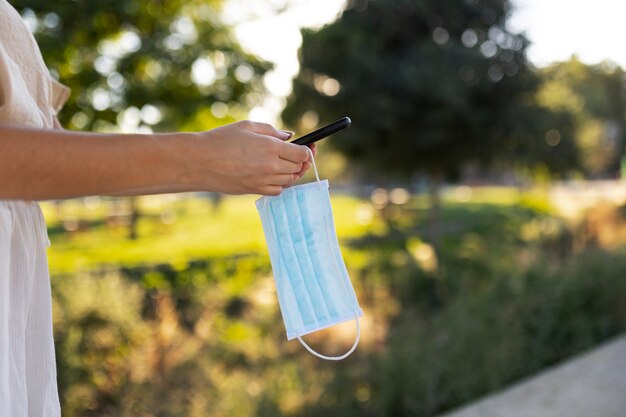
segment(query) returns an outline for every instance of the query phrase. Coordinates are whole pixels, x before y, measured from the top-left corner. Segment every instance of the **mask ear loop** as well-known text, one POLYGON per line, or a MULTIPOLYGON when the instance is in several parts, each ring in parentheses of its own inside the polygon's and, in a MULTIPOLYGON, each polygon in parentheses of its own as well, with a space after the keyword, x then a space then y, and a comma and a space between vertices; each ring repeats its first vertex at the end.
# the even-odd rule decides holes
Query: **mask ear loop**
POLYGON ((314 157, 312 150, 307 145, 306 148, 308 151, 310 155, 310 159, 312 163, 317 183, 321 185, 321 181, 319 176, 318 173, 314 157))
POLYGON ((299 336, 297 337, 301 344, 312 354, 322 359, 334 361, 338 361, 344 359, 354 352, 359 342, 360 338, 360 325, 358 315, 359 314, 355 313, 356 326, 357 334, 353 345, 348 352, 340 356, 326 356, 319 353, 314 350, 299 336))
MULTIPOLYGON (((312 354, 322 359, 334 361, 338 361, 344 359, 354 352, 360 340, 360 325, 358 315, 355 311, 356 330, 357 334, 353 345, 348 352, 340 356, 326 356, 321 354, 317 352, 313 349, 298 335, 297 337, 301 344, 312 354)), ((308 147, 306 147, 309 152, 315 175, 318 184, 321 186, 321 181, 319 177, 314 157, 312 150, 308 147)))

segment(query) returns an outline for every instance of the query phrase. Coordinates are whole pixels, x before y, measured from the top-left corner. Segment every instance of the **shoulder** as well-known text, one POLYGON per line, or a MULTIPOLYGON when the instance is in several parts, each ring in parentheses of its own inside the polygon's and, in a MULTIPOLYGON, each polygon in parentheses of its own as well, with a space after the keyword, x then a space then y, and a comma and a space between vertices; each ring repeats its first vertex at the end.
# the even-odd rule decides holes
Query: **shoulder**
POLYGON ((54 116, 62 106, 69 95, 67 89, 53 80, 45 64, 38 45, 34 37, 18 12, 4 0, 0 0, 0 57, 0 121, 7 120, 39 127, 52 127, 54 116))
POLYGON ((16 64, 24 69, 32 70, 34 64, 40 67, 45 67, 39 48, 36 41, 20 15, 6 0, 0 0, 0 29, 0 43, 7 54, 14 60, 16 64))
POLYGON ((22 40, 30 38, 31 34, 17 10, 5 0, 0 0, 0 25, 3 29, 0 33, 0 40, 4 43, 5 41, 22 40))

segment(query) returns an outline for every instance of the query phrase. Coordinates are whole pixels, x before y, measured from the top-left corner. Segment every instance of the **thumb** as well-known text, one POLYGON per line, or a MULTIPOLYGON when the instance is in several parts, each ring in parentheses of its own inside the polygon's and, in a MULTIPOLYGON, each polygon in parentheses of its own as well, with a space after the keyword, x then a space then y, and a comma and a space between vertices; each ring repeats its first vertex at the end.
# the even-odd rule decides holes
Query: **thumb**
POLYGON ((275 137, 282 140, 288 140, 294 134, 291 132, 279 130, 275 128, 271 125, 266 123, 253 122, 250 129, 253 132, 258 134, 270 136, 275 137))

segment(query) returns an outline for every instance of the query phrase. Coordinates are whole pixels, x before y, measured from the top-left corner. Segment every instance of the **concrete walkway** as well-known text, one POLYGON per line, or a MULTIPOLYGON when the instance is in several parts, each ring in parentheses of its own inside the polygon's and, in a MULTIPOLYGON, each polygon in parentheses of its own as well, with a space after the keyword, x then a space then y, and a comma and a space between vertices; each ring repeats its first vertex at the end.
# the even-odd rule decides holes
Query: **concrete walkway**
POLYGON ((469 404, 442 417, 626 417, 626 334, 588 352, 546 370, 506 389, 469 404))

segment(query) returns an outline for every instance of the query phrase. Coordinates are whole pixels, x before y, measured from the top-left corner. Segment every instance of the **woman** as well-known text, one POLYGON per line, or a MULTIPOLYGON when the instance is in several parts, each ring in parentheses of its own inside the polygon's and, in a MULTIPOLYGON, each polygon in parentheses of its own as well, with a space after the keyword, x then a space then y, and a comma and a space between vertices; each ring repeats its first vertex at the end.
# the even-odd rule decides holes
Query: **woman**
POLYGON ((284 142, 292 135, 265 124, 243 121, 205 132, 150 135, 116 134, 99 134, 65 131, 60 128, 56 115, 67 99, 70 91, 50 77, 35 40, 14 8, 5 0, 0 0, 0 417, 60 417, 52 333, 50 284, 45 250, 47 243, 46 226, 36 200, 66 198, 93 195, 128 195, 196 191, 213 191, 231 194, 251 193, 276 195, 303 175, 309 167, 307 148, 284 142))

